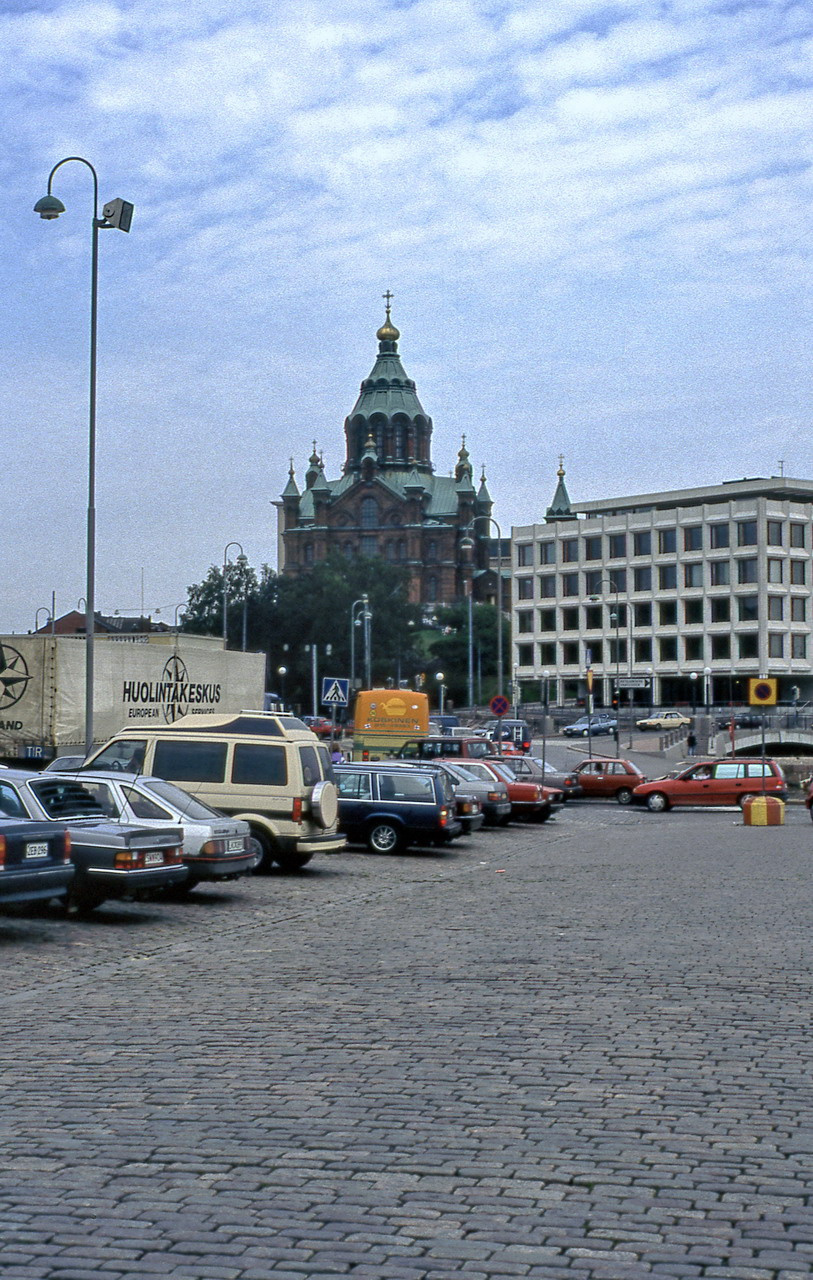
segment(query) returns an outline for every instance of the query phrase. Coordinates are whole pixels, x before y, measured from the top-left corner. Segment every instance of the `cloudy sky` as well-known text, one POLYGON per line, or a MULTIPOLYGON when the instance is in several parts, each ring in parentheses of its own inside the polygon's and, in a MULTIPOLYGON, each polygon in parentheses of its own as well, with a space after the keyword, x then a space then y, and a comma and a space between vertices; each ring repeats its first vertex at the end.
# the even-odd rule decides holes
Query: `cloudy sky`
POLYGON ((813 112, 813 12, 809 4, 769 0, 331 0, 185 0, 5 0, 0 15, 2 318, 0 389, 5 465, 0 531, 4 551, 0 630, 27 630, 55 590, 59 613, 84 595, 91 179, 82 164, 62 167, 53 188, 68 210, 58 221, 42 222, 31 212, 53 164, 70 154, 87 157, 99 171, 101 203, 121 195, 137 206, 131 234, 100 233, 97 604, 103 611, 173 610, 235 539, 254 563, 275 563, 275 510, 293 454, 299 481, 315 437, 334 476, 343 459, 343 422, 374 359, 384 289, 392 289, 404 363, 433 422, 436 469, 451 468, 464 430, 474 462, 484 464, 503 528, 542 517, 562 452, 573 501, 775 473, 813 477, 810 381, 813 112))

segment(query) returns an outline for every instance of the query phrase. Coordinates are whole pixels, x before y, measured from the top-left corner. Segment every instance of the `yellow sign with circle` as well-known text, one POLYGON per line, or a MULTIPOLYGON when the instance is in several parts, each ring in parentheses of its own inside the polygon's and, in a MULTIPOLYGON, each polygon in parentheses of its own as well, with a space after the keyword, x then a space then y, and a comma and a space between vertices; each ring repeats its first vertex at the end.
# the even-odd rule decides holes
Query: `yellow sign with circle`
POLYGON ((748 678, 748 700, 750 706, 775 706, 777 702, 778 682, 776 678, 748 678))

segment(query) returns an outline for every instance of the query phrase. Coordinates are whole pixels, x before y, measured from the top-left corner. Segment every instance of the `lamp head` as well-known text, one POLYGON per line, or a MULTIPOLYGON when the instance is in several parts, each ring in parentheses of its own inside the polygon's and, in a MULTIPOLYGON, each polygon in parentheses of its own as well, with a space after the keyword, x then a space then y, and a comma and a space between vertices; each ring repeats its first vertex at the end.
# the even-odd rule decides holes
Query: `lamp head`
POLYGON ((52 220, 57 218, 61 214, 65 212, 65 207, 59 199, 54 196, 49 194, 38 201, 34 207, 34 212, 39 213, 40 217, 45 220, 52 220))

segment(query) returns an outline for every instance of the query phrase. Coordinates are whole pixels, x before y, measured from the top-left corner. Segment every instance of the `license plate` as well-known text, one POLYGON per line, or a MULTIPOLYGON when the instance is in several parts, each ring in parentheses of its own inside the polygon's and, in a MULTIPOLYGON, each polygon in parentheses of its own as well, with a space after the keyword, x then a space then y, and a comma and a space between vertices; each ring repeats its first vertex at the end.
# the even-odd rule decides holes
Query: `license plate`
POLYGON ((148 866, 161 865, 164 861, 164 856, 162 852, 147 852, 145 855, 145 865, 148 866))
POLYGON ((48 846, 47 842, 28 843, 25 848, 25 859, 39 858, 48 856, 48 846))
POLYGON ((226 845, 227 852, 239 852, 243 850, 244 846, 244 842, 242 838, 235 838, 233 839, 228 839, 226 845))

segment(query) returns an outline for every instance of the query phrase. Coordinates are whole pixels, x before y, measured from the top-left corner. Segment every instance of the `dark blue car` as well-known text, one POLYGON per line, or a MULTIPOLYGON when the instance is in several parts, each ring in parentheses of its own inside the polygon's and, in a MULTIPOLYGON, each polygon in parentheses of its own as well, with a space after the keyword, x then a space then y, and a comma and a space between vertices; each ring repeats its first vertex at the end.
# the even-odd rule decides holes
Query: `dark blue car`
POLYGON ((395 761, 381 761, 374 763, 351 763, 334 766, 338 793, 339 828, 351 842, 365 843, 372 852, 392 853, 411 845, 445 845, 461 833, 462 826, 455 816, 455 795, 453 786, 445 771, 429 766, 406 765, 395 761))
POLYGON ((56 826, 48 822, 24 819, 0 818, 0 904, 40 900, 65 896, 74 875, 71 853, 70 838, 64 825, 56 826))

